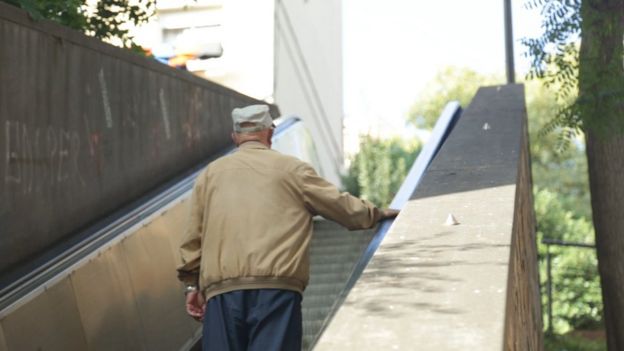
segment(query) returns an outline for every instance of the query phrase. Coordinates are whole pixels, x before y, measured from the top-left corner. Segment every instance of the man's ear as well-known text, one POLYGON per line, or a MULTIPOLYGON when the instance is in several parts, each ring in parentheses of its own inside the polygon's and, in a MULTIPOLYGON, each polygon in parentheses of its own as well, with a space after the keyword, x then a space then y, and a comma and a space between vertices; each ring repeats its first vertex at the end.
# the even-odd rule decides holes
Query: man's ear
POLYGON ((274 133, 274 129, 270 128, 272 129, 269 129, 268 135, 268 139, 267 141, 269 145, 272 145, 272 138, 274 133))
POLYGON ((238 139, 236 133, 232 132, 231 135, 232 140, 237 147, 238 145, 238 139))

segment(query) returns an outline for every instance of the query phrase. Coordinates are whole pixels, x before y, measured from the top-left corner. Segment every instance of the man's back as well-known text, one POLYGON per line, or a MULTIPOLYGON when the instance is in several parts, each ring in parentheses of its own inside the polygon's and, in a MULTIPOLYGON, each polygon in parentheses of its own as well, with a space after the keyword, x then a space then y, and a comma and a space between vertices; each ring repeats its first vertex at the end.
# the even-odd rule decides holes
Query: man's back
POLYGON ((203 256, 200 281, 213 285, 205 285, 207 298, 230 289, 234 283, 239 287, 253 285, 262 288, 280 288, 302 292, 308 280, 308 249, 311 230, 311 215, 305 205, 296 172, 303 162, 269 149, 260 143, 250 142, 244 144, 235 153, 214 162, 201 175, 203 198, 203 223, 206 229, 202 238, 202 248, 203 256))
POLYGON ((372 227, 378 220, 380 215, 378 209, 370 203, 338 191, 334 186, 318 176, 311 166, 295 158, 283 155, 258 142, 246 142, 233 154, 213 162, 198 178, 195 186, 187 244, 182 246, 183 259, 191 263, 200 252, 199 286, 207 299, 218 294, 239 289, 279 289, 292 290, 302 293, 309 281, 309 259, 308 250, 312 232, 312 217, 318 213, 351 229, 372 227))
POLYGON ((370 228, 381 219, 396 215, 391 211, 381 211, 371 203, 341 192, 334 186, 318 175, 310 165, 295 158, 282 155, 270 149, 274 126, 267 105, 253 105, 232 110, 234 130, 232 137, 239 149, 233 154, 213 162, 198 176, 193 192, 188 230, 180 247, 182 264, 178 268, 178 278, 187 285, 186 307, 188 314, 197 319, 204 319, 204 349, 227 350, 295 350, 301 347, 301 295, 309 280, 309 247, 312 231, 312 216, 319 214, 350 229, 370 228))

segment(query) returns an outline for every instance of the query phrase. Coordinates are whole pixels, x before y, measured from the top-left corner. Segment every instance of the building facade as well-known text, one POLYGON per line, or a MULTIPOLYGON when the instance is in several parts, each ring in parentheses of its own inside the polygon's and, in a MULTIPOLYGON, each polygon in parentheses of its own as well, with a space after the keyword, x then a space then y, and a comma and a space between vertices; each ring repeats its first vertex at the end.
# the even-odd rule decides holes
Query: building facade
POLYGON ((339 176, 343 163, 342 1, 294 0, 159 0, 158 5, 157 19, 137 30, 136 35, 139 44, 152 50, 155 57, 173 66, 181 67, 209 80, 214 81, 253 97, 278 104, 283 116, 296 116, 302 119, 311 133, 320 157, 322 172, 332 182, 340 184, 339 176))

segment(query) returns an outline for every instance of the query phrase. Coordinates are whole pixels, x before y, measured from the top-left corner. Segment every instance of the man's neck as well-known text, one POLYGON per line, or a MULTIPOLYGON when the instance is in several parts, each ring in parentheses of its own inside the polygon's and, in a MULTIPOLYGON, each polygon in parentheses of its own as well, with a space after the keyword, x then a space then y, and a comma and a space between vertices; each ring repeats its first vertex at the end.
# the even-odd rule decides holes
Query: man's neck
POLYGON ((247 139, 241 140, 237 146, 239 146, 239 147, 243 144, 250 142, 254 142, 262 144, 269 148, 271 148, 271 144, 266 142, 267 141, 262 140, 259 138, 251 138, 247 139))

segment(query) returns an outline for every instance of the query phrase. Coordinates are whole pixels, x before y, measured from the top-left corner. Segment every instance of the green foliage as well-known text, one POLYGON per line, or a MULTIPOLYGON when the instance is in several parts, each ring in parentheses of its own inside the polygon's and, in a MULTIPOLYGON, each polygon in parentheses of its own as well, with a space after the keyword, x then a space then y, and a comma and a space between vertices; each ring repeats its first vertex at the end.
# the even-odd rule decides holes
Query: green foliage
POLYGON ((532 9, 540 9, 544 19, 542 25, 544 32, 540 38, 524 38, 520 41, 529 49, 526 54, 531 60, 531 69, 528 75, 529 79, 539 78, 548 86, 557 85, 561 88, 557 91, 557 96, 564 100, 576 95, 578 67, 578 50, 577 41, 579 36, 581 20, 580 13, 580 0, 563 1, 557 0, 531 0, 526 2, 526 7, 532 9))
POLYGON ((133 39, 129 32, 128 24, 136 26, 145 23, 154 15, 155 7, 155 0, 143 0, 139 3, 133 4, 128 0, 99 0, 94 15, 89 17, 87 33, 101 39, 105 39, 112 42, 119 41, 123 47, 132 48, 136 48, 132 40, 133 39))
MULTIPOLYGON (((546 188, 559 194, 565 208, 579 216, 590 218, 591 214, 587 175, 587 162, 584 154, 582 134, 578 133, 573 136, 567 134, 568 129, 555 126, 557 133, 543 132, 553 118, 565 106, 573 100, 575 96, 570 96, 564 99, 558 96, 558 90, 556 86, 545 84, 540 80, 533 80, 525 83, 527 108, 531 145, 532 165, 534 184, 542 188, 546 188), (576 141, 576 144, 568 145, 569 140, 576 141)), ((483 75, 469 69, 449 67, 439 72, 413 106, 409 116, 410 121, 422 127, 432 127, 445 105, 452 100, 457 100, 464 108, 468 105, 479 87, 503 81, 503 77, 483 75)))
POLYGON ((416 101, 412 106, 408 115, 408 120, 420 128, 433 128, 437 119, 441 113, 446 104, 451 101, 458 101, 460 105, 466 107, 473 97, 480 86, 492 85, 503 81, 503 78, 495 75, 489 76, 485 76, 467 68, 447 67, 437 73, 434 79, 427 84, 425 91, 416 101))
MULTIPOLYGON (((594 239, 588 183, 587 162, 584 152, 584 140, 579 137, 570 147, 562 148, 561 133, 544 133, 544 127, 567 101, 561 101, 553 87, 534 80, 525 84, 532 164, 533 181, 535 188, 535 207, 538 230, 538 245, 544 319, 547 314, 547 300, 546 287, 547 269, 546 256, 547 246, 540 242, 544 238, 583 243, 592 243, 594 239)), ((602 322, 602 299, 595 250, 570 247, 551 246, 553 290, 553 328, 556 333, 563 333, 576 329, 592 329, 600 327, 602 322)), ((575 97, 567 97, 568 101, 575 97)))
POLYGON ((591 218, 591 210, 588 183, 587 162, 584 151, 584 141, 581 134, 577 135, 572 146, 562 147, 566 141, 561 139, 561 133, 543 133, 544 126, 548 124, 550 119, 555 116, 562 103, 557 103, 556 92, 542 84, 541 81, 534 80, 525 83, 527 111, 529 123, 530 146, 532 161, 533 182, 537 187, 547 189, 557 194, 560 202, 566 210, 570 211, 577 217, 591 218))
MULTIPOLYGON (((554 87, 558 101, 566 101, 543 128, 545 133, 556 131, 564 142, 571 141, 579 131, 589 128, 607 134, 614 131, 624 131, 624 119, 621 115, 621 102, 624 97, 624 84, 622 84, 622 45, 613 49, 613 54, 608 63, 601 63, 605 57, 599 58, 600 52, 589 52, 585 67, 580 67, 580 39, 583 22, 592 23, 597 33, 607 33, 612 30, 594 11, 587 11, 582 15, 582 0, 530 0, 525 3, 526 7, 533 9, 540 9, 543 19, 542 23, 543 33, 539 38, 524 38, 520 41, 527 49, 525 55, 531 59, 531 69, 528 75, 529 79, 539 78, 547 87, 554 87), (579 85, 582 79, 584 85, 583 94, 579 94, 579 85)), ((598 46, 589 44, 584 47, 595 51, 598 46)), ((594 7, 588 6, 588 10, 594 7)))
POLYGON ((387 207, 398 190, 421 148, 419 143, 407 143, 398 138, 383 140, 368 136, 362 136, 360 140, 360 150, 352 159, 346 175, 341 178, 347 192, 359 196, 372 202, 379 207, 387 207))
POLYGON ((601 326, 603 314, 600 283, 597 268, 597 261, 595 249, 554 246, 549 247, 541 243, 541 239, 546 238, 579 243, 591 243, 594 236, 592 222, 565 209, 560 200, 560 195, 551 191, 537 188, 535 194, 535 209, 538 225, 537 235, 540 243, 538 247, 540 262, 540 273, 542 290, 543 312, 546 317, 547 295, 546 285, 547 279, 547 269, 546 254, 549 249, 552 258, 553 308, 553 330, 557 333, 565 333, 571 330, 582 329, 595 329, 601 326))
POLYGON ((61 23, 74 29, 80 29, 86 26, 87 24, 86 18, 81 13, 81 9, 83 5, 83 0, 48 1, 28 0, 4 0, 7 2, 16 6, 18 6, 29 12, 32 17, 37 20, 48 19, 61 23))
POLYGON ((49 19, 74 29, 82 31, 87 34, 120 46, 140 51, 138 47, 133 43, 133 38, 130 33, 130 28, 146 22, 155 14, 155 0, 99 0, 93 8, 87 5, 87 0, 1 0, 20 7, 29 12, 34 20, 49 19))
POLYGON ((524 38, 520 41, 528 48, 526 54, 531 60, 531 69, 528 74, 527 79, 539 79, 548 87, 554 88, 557 100, 566 102, 563 106, 559 107, 556 112, 543 127, 544 133, 557 131, 561 140, 566 142, 559 145, 565 145, 573 137, 573 133, 581 128, 582 124, 578 112, 578 108, 574 102, 576 98, 578 89, 578 66, 579 60, 578 39, 580 31, 580 0, 563 1, 555 0, 531 0, 526 2, 526 7, 532 9, 540 9, 543 17, 542 27, 544 31, 540 38, 524 38))
POLYGON ((547 351, 607 351, 605 341, 600 339, 594 340, 587 339, 580 336, 566 335, 546 335, 544 342, 544 350, 547 351))

